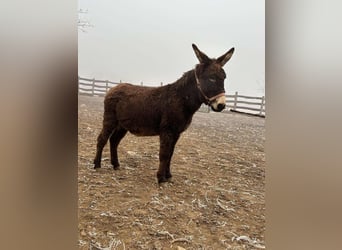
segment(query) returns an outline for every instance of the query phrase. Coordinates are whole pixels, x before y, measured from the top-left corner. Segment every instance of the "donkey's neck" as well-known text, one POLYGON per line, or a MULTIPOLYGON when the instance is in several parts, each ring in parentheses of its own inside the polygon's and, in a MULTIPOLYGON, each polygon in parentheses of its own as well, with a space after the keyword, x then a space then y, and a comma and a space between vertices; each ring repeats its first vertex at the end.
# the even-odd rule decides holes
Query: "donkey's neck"
POLYGON ((178 96, 183 99, 182 100, 184 104, 184 108, 191 114, 195 113, 200 107, 204 100, 198 89, 195 75, 194 70, 190 70, 190 71, 184 73, 182 77, 172 84, 170 86, 175 89, 176 93, 177 91, 177 96, 178 96))

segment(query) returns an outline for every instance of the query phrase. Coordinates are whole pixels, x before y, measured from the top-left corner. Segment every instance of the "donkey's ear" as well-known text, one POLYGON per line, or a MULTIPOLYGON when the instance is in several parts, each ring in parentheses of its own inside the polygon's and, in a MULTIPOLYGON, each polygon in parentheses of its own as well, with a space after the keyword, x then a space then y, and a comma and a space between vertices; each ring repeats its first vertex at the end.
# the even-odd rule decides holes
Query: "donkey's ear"
POLYGON ((194 44, 192 44, 192 47, 197 57, 201 64, 202 63, 209 63, 211 60, 208 56, 198 49, 198 47, 194 44))
POLYGON ((229 61, 233 54, 235 49, 233 48, 235 47, 232 48, 227 52, 223 55, 217 59, 217 61, 222 67, 229 61))

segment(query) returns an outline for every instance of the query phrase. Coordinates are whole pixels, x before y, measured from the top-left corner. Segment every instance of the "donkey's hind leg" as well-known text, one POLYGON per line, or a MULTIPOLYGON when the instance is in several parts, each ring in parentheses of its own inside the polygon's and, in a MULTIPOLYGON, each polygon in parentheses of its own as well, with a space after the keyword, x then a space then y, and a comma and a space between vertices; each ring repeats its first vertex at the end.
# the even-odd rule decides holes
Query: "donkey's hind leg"
POLYGON ((118 159, 117 148, 120 142, 126 134, 127 132, 127 130, 123 128, 119 127, 117 127, 114 131, 110 138, 110 144, 111 160, 111 164, 112 164, 114 169, 118 169, 120 165, 118 159))
POLYGON ((101 167, 101 163, 102 153, 103 149, 107 142, 115 127, 115 124, 108 121, 109 122, 104 121, 103 123, 103 127, 97 139, 97 148, 96 155, 94 159, 94 169, 99 168, 101 167))

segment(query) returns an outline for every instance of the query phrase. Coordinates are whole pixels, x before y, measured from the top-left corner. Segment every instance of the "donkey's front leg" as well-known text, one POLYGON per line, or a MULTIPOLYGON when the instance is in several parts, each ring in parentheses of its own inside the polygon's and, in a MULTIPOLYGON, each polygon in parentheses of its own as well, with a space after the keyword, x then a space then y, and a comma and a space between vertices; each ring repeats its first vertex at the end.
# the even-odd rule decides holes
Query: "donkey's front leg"
POLYGON ((172 177, 170 170, 170 164, 171 160, 174 150, 175 145, 179 137, 179 133, 167 132, 169 133, 162 133, 160 136, 160 147, 159 158, 160 162, 159 169, 157 173, 157 175, 158 183, 165 182, 172 177))

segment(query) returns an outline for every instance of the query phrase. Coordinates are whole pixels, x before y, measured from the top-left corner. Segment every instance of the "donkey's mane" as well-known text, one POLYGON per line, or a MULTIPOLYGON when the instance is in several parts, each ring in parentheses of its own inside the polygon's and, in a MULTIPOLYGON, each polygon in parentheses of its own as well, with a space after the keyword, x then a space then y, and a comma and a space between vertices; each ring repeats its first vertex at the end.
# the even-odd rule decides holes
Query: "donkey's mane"
POLYGON ((195 82, 194 70, 193 69, 184 73, 179 79, 172 83, 172 84, 176 86, 176 89, 181 88, 187 87, 195 82))

